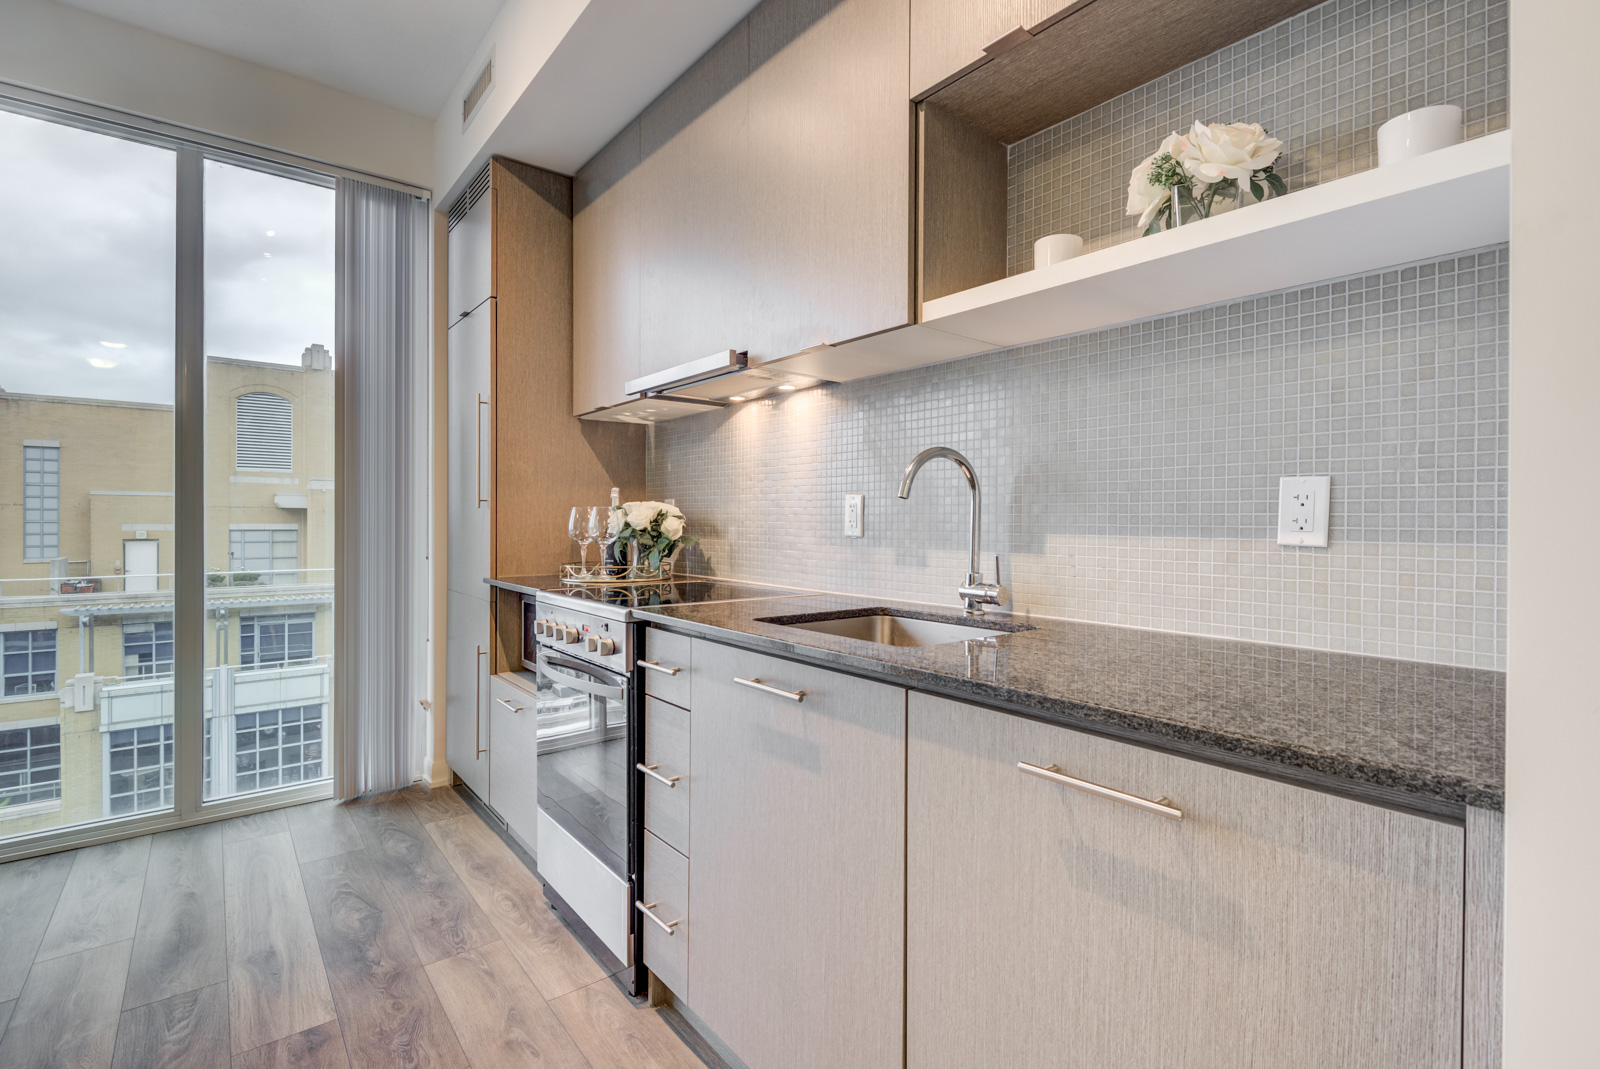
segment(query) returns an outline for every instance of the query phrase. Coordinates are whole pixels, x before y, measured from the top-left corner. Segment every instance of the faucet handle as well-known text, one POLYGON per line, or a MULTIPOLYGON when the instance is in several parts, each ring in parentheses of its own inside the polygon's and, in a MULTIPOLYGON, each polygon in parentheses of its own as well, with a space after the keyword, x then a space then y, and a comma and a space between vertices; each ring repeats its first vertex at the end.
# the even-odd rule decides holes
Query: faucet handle
POLYGON ((969 615, 982 611, 977 606, 986 605, 1004 606, 1010 601, 1010 591, 999 583, 1000 573, 998 554, 996 560, 996 583, 985 583, 981 573, 969 573, 966 583, 959 589, 958 595, 969 604, 969 615))

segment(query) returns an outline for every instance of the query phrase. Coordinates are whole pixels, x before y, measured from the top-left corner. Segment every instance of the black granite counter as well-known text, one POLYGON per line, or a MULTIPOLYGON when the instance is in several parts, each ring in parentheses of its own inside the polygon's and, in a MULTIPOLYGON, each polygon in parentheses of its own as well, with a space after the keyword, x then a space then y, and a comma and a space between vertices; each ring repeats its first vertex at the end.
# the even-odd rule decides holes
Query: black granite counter
POLYGON ((760 622, 763 618, 882 605, 926 612, 929 607, 830 595, 641 609, 637 617, 668 629, 1116 737, 1374 802, 1459 820, 1468 806, 1503 809, 1505 675, 1498 672, 1093 624, 992 614, 990 620, 1034 624, 1035 630, 1001 634, 992 641, 900 648, 760 622))

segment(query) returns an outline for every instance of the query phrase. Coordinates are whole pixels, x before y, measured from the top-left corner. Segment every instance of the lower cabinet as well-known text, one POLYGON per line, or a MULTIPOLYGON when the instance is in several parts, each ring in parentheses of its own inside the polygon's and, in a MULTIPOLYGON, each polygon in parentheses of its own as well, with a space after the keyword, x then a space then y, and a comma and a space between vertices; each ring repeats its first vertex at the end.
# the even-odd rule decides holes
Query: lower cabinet
POLYGON ((487 800, 500 815, 513 835, 532 853, 536 851, 537 779, 536 680, 532 672, 496 674, 490 678, 488 716, 493 746, 488 754, 492 795, 487 800))
MULTIPOLYGON (((750 1069, 900 1069, 903 1063, 904 975, 905 691, 696 639, 692 655, 693 701, 690 753, 692 852, 688 870, 694 929, 684 1001, 750 1069)), ((966 1065, 1001 1064, 980 1059, 966 1065)))
POLYGON ((447 594, 446 679, 446 758, 450 768, 474 793, 487 802, 490 789, 488 702, 492 617, 488 602, 450 589, 447 594))
MULTIPOLYGON (((1298 1069, 1430 1069, 1461 1065, 1464 831, 1460 828, 953 701, 914 693, 909 698, 907 771, 906 1064, 918 1069, 1151 1066, 1186 1069, 1294 1066, 1298 1069), (1181 822, 1021 771, 1021 761, 1148 799, 1167 797, 1183 812, 1181 822)), ((751 813, 750 835, 774 843, 820 833, 830 822, 799 804, 779 814, 751 813), (777 826, 786 820, 817 820, 809 831, 777 826)), ((827 927, 851 908, 839 902, 810 916, 827 927)), ((706 840, 696 825, 697 866, 706 840)), ((744 883, 740 889, 760 900, 761 887, 744 883)), ((701 772, 695 799, 709 792, 701 772)))

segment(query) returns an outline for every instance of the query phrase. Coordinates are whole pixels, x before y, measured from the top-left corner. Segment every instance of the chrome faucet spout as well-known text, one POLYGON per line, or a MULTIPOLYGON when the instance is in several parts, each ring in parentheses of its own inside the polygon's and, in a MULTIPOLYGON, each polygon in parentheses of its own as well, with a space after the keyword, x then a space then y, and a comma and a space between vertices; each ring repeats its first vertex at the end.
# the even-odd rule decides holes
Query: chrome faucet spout
POLYGON ((908 499, 914 479, 923 466, 932 460, 942 458, 951 460, 967 479, 971 493, 969 571, 958 592, 964 602, 966 615, 977 616, 983 613, 982 604, 1004 605, 1009 594, 998 582, 998 560, 995 584, 984 584, 980 563, 980 543, 982 499, 980 482, 972 463, 960 453, 948 447, 939 446, 925 449, 914 457, 905 470, 898 496, 902 499, 908 499))

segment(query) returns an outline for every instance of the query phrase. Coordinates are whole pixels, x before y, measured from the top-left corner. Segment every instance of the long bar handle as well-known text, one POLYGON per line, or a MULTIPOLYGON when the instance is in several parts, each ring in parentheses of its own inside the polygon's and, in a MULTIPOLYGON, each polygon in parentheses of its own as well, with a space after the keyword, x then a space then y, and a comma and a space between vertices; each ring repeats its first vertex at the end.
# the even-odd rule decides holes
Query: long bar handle
POLYGON ((482 504, 489 502, 489 498, 482 496, 483 483, 482 478, 482 415, 483 407, 489 404, 479 392, 477 396, 476 420, 475 451, 476 456, 475 467, 475 492, 478 496, 476 507, 481 508, 482 504))
POLYGON ((682 667, 668 667, 648 660, 638 659, 635 663, 639 666, 655 672, 669 676, 675 676, 682 671, 682 667))
POLYGON ((637 770, 641 771, 659 781, 669 788, 673 788, 682 776, 673 776, 669 777, 662 775, 658 770, 660 765, 656 764, 647 765, 639 761, 635 766, 637 770))
POLYGON ((1170 819, 1180 821, 1184 818, 1182 810, 1174 806, 1169 798, 1163 797, 1153 800, 1123 792, 1064 774, 1057 765, 1041 766, 1018 760, 1017 766, 1020 771, 1046 780, 1170 819))
POLYGON ((743 686, 799 703, 803 701, 806 693, 805 691, 789 691, 763 684, 759 678, 748 679, 740 677, 734 677, 732 681, 743 686))
MULTIPOLYGON (((476 756, 480 757, 487 750, 481 746, 481 674, 478 670, 478 662, 475 657, 475 667, 474 671, 475 681, 475 738, 476 756)), ((477 646, 477 659, 486 656, 488 652, 477 646)))
POLYGON ((654 902, 648 904, 636 899, 635 907, 670 936, 675 934, 675 928, 681 921, 666 922, 662 920, 651 911, 660 903, 654 902))
POLYGON ((509 711, 513 713, 521 713, 525 707, 512 705, 510 701, 504 698, 495 698, 494 701, 502 705, 509 711))

